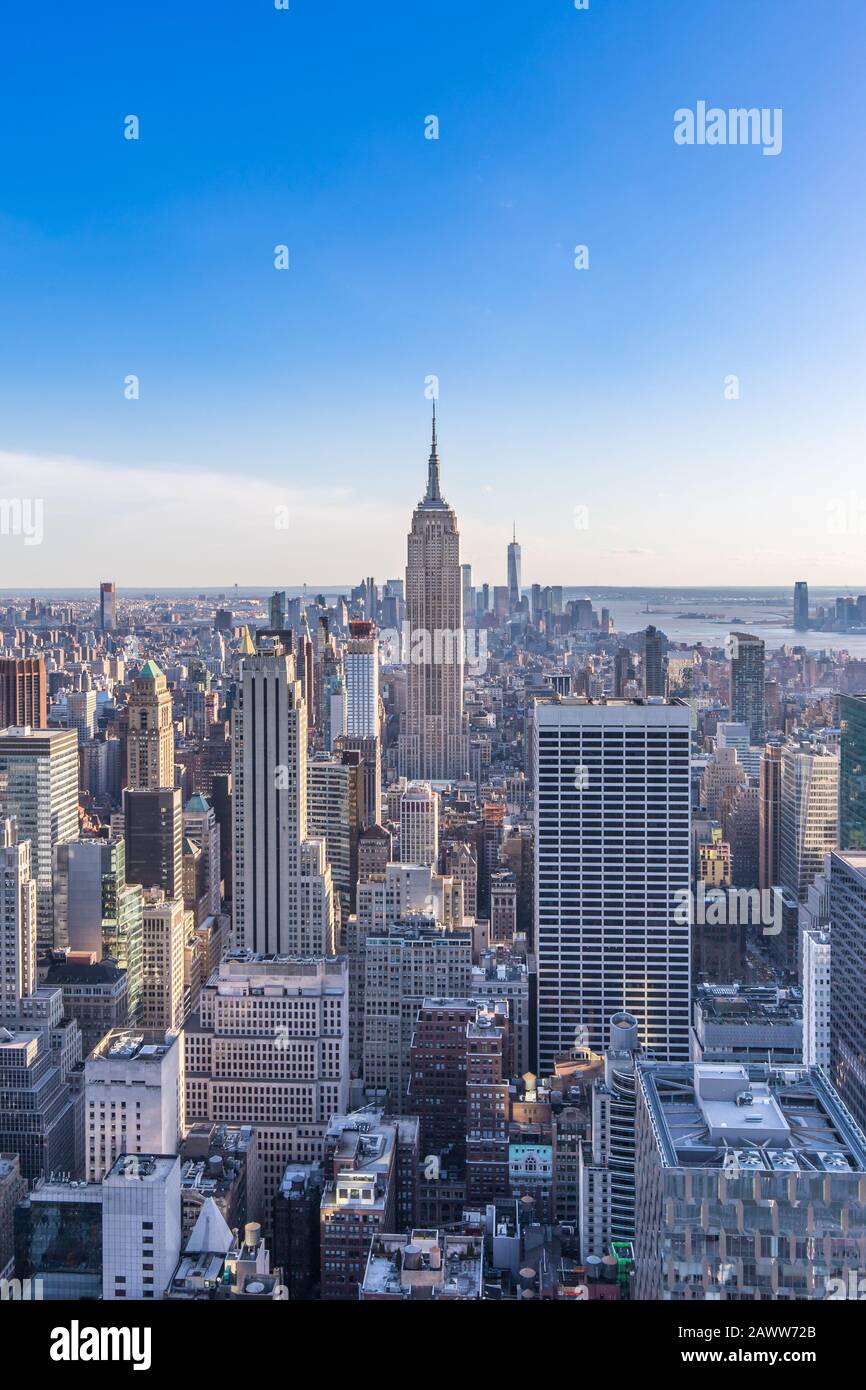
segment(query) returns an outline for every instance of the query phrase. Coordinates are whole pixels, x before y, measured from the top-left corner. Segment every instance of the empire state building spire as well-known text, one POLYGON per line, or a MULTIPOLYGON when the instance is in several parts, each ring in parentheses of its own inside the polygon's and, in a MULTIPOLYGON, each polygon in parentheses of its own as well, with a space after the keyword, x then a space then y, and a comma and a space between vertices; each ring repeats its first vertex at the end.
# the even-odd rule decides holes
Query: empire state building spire
POLYGON ((438 452, 436 424, 435 399, 433 405, 432 430, 432 442, 428 465, 428 481, 426 493, 422 504, 434 504, 443 505, 440 487, 440 462, 438 452))

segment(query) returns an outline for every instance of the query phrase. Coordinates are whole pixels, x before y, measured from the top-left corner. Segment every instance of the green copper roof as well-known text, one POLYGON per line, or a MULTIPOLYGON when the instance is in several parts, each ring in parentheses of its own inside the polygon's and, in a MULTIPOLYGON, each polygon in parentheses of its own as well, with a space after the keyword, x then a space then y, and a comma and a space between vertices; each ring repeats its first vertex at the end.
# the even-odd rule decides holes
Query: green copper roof
POLYGON ((192 796, 185 805, 184 810, 188 812, 206 812, 210 810, 210 806, 203 794, 197 793, 192 796))
POLYGON ((163 673, 159 667, 152 659, 148 659, 144 664, 138 674, 137 679, 154 679, 162 677, 163 673))

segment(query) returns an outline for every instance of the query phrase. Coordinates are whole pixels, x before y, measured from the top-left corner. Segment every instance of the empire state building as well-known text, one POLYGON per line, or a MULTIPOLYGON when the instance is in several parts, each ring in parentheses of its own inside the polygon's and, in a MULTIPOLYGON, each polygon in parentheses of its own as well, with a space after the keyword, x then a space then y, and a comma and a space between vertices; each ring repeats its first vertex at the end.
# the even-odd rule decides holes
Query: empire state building
POLYGON ((463 716, 464 648, 460 554, 456 515, 441 495, 434 404, 432 441, 426 493, 413 513, 406 570, 406 600, 408 635, 408 699, 404 730, 399 743, 399 773, 411 779, 430 781, 456 780, 468 775, 468 743, 463 716))

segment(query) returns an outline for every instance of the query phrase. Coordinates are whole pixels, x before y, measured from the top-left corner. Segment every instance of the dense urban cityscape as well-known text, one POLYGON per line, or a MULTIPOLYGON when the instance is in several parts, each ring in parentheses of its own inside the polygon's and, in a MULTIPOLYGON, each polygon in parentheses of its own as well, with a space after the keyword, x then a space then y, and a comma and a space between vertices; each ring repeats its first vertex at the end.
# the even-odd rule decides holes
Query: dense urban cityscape
POLYGON ((48 0, 4 13, 0 135, 0 1314, 7 1379, 34 1368, 249 1378, 295 1371, 302 1311, 375 1303, 571 1304, 589 1360, 820 1366, 853 1359, 852 1306, 866 1299, 866 624, 862 224, 866 13, 846 3, 605 0, 383 1, 311 0, 71 6, 48 0), (195 1319, 195 1341, 181 1362, 180 1316, 195 1319))
MULTIPOLYGON (((790 640, 771 652, 755 628, 685 645, 655 626, 620 632, 615 612, 523 579, 518 533, 503 541, 501 583, 479 582, 461 553, 457 511, 444 497, 434 404, 430 456, 409 526, 405 578, 366 577, 344 594, 119 595, 112 580, 84 598, 0 596, 0 855, 0 1272, 8 1288, 47 1300, 814 1300, 846 1297, 866 1251, 866 1083, 862 1005, 866 932, 866 662, 840 646, 807 651, 801 634, 827 620, 799 580, 791 591, 790 640)), ((842 623, 863 612, 866 597, 840 595, 834 608, 842 623)))

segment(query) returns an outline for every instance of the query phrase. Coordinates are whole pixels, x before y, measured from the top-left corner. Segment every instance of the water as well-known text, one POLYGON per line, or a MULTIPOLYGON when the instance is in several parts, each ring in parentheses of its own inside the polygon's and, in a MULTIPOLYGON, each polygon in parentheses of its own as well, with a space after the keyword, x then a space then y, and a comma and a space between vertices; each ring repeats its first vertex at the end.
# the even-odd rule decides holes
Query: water
MULTIPOLYGON (((589 596, 597 613, 602 607, 609 608, 616 633, 633 633, 651 624, 662 630, 671 641, 722 646, 727 633, 738 627, 762 637, 771 652, 785 644, 802 646, 811 652, 846 651, 852 656, 866 658, 866 633, 824 632, 819 631, 795 632, 792 626, 793 589, 718 588, 670 589, 652 589, 578 588, 563 588, 563 602, 589 596)), ((840 593, 857 595, 861 588, 846 589, 810 588, 810 609, 832 606, 840 593)))

